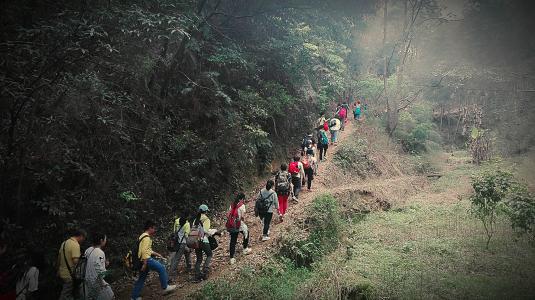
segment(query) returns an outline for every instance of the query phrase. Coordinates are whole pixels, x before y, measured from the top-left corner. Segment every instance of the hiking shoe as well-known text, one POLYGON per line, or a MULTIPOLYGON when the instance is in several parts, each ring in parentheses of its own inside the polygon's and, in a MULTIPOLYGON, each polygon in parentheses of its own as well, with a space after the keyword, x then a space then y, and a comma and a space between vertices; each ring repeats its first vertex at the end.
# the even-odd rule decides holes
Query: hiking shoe
POLYGON ((230 260, 230 264, 232 265, 235 264, 236 260, 235 258, 231 258, 230 260))
POLYGON ((248 254, 252 251, 252 249, 248 247, 249 248, 247 248, 243 250, 243 254, 247 255, 248 254))
POLYGON ((163 293, 166 294, 173 292, 176 288, 176 285, 168 285, 166 289, 164 289, 163 293))
POLYGON ((262 239, 262 241, 266 241, 270 240, 270 237, 268 236, 263 236, 262 239))

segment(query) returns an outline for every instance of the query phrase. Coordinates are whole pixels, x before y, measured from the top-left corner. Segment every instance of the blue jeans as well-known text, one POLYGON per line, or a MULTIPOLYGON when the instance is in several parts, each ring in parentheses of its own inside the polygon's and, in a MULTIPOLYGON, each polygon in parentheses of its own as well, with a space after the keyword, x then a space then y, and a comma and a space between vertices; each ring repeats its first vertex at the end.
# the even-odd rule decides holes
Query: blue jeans
POLYGON ((135 284, 132 293, 132 298, 135 299, 140 296, 142 288, 143 289, 146 278, 150 270, 158 272, 160 282, 162 289, 166 289, 168 284, 168 276, 164 266, 156 260, 149 258, 147 261, 147 268, 144 272, 140 272, 138 279, 135 284))
POLYGON ((336 143, 337 141, 338 134, 338 130, 331 130, 331 141, 332 143, 336 143))

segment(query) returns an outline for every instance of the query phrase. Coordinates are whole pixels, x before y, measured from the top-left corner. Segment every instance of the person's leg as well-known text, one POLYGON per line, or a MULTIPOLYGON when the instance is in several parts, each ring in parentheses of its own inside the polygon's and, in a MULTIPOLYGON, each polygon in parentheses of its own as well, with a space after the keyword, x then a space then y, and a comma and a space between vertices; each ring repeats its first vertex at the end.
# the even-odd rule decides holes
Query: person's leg
POLYGON ((131 297, 133 298, 131 299, 137 299, 141 294, 141 290, 143 289, 146 278, 148 274, 148 269, 143 272, 141 272, 140 271, 139 276, 134 286, 131 297))
POLYGON ((327 152, 329 145, 327 144, 328 145, 324 145, 324 158, 327 158, 327 152))
POLYGON ((281 214, 284 215, 285 215, 286 212, 288 207, 288 199, 289 195, 287 194, 285 195, 283 195, 282 198, 281 204, 283 204, 279 207, 283 207, 281 209, 281 214))
POLYGON ((243 249, 247 249, 249 244, 249 234, 247 226, 246 225, 243 231, 242 230, 243 238, 243 249))
POLYGON ((72 281, 69 281, 63 280, 62 290, 59 299, 62 300, 73 299, 73 285, 72 281))
POLYGON ((201 264, 203 260, 203 252, 201 247, 196 249, 195 250, 196 257, 195 270, 195 276, 197 279, 201 277, 201 264))
POLYGON ((202 243, 203 245, 203 251, 206 255, 206 257, 203 268, 203 275, 206 280, 206 278, 210 270, 211 262, 213 255, 211 248, 209 243, 202 243))
POLYGON ((278 200, 279 210, 282 216, 283 214, 284 216, 284 211, 285 211, 283 207, 283 201, 284 195, 280 194, 277 194, 278 200))
POLYGON ((301 179, 296 177, 292 177, 293 193, 296 198, 298 197, 298 182, 302 181, 301 180, 301 179))
POLYGON ((301 178, 297 178, 296 183, 294 185, 295 189, 294 194, 296 198, 298 198, 302 185, 302 183, 301 178))
POLYGON ((230 235, 230 246, 229 250, 230 254, 230 258, 234 258, 236 245, 238 237, 239 232, 231 232, 230 235))
POLYGON ((150 257, 147 261, 147 265, 149 270, 151 270, 156 271, 159 275, 160 284, 162 289, 166 289, 168 284, 168 275, 166 271, 165 266, 156 260, 151 258, 150 257))
POLYGON ((186 244, 182 244, 184 249, 184 255, 183 253, 185 260, 186 266, 186 270, 187 272, 191 272, 192 268, 191 255, 192 250, 188 248, 187 248, 186 244))
POLYGON ((264 219, 264 223, 263 234, 264 236, 268 236, 269 234, 270 224, 272 219, 273 213, 268 213, 270 212, 266 213, 265 212, 264 219))
POLYGON ((170 262, 168 271, 169 277, 172 277, 177 274, 177 270, 178 264, 181 258, 179 254, 178 256, 178 252, 175 251, 170 253, 170 262))
POLYGON ((312 172, 314 171, 310 171, 310 173, 307 177, 307 189, 310 190, 311 188, 311 184, 313 179, 313 175, 312 172))

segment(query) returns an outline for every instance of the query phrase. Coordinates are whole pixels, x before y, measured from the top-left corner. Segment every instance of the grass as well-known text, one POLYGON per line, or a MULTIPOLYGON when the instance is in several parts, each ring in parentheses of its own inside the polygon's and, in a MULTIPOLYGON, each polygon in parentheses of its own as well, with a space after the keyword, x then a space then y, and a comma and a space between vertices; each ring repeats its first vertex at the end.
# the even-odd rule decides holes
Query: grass
POLYGON ((461 152, 453 155, 457 161, 450 161, 454 168, 446 171, 444 176, 432 183, 430 191, 415 195, 406 202, 406 206, 387 211, 369 214, 360 222, 353 224, 347 234, 346 244, 330 255, 315 271, 301 289, 304 298, 310 297, 327 299, 339 297, 345 289, 360 291, 356 299, 380 299, 384 298, 405 299, 532 299, 535 294, 535 249, 532 238, 515 236, 506 217, 499 219, 496 233, 491 242, 489 251, 485 249, 486 237, 481 222, 469 213, 470 204, 467 197, 455 197, 469 191, 469 175, 481 168, 492 167, 492 164, 476 167, 466 163, 461 152), (314 287, 324 286, 330 282, 337 282, 337 288, 319 289, 314 287), (447 195, 451 198, 446 201, 440 199, 447 195))
POLYGON ((310 219, 307 220, 309 235, 304 239, 289 239, 284 244, 293 251, 281 251, 278 259, 273 260, 258 271, 243 269, 235 280, 219 280, 206 286, 196 298, 211 299, 259 298, 270 299, 504 299, 533 299, 535 292, 535 241, 526 236, 520 237, 514 234, 507 219, 499 218, 496 231, 487 251, 486 238, 481 222, 469 213, 470 204, 467 195, 471 192, 469 176, 477 171, 504 162, 494 162, 478 167, 467 163, 468 157, 465 152, 458 151, 448 158, 448 164, 440 164, 436 157, 426 157, 445 175, 431 182, 428 190, 409 196, 405 205, 388 211, 376 212, 330 223, 330 219, 337 215, 338 207, 331 196, 322 196, 315 200, 310 219), (297 254, 314 253, 306 264, 298 264, 297 254), (303 246, 318 242, 321 246, 307 252, 303 246))
POLYGON ((279 256, 265 264, 259 271, 248 268, 243 268, 235 279, 220 279, 208 284, 194 296, 198 299, 294 299, 298 297, 297 290, 302 283, 307 281, 313 271, 313 266, 321 261, 326 253, 337 248, 339 240, 342 223, 339 216, 340 212, 336 199, 329 195, 319 195, 313 202, 306 214, 310 216, 307 220, 309 236, 303 232, 291 231, 283 240, 279 256))

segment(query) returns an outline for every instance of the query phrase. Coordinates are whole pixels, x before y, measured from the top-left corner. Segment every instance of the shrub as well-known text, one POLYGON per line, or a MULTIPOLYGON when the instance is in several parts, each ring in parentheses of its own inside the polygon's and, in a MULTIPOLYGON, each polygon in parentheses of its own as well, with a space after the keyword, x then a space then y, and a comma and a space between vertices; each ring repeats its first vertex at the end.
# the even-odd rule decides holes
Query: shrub
POLYGON ((355 172, 359 176, 365 178, 368 174, 377 172, 377 168, 372 160, 369 158, 368 151, 367 141, 364 139, 358 139, 355 141, 349 141, 346 143, 339 146, 338 151, 334 153, 334 162, 340 167, 345 170, 355 172))
POLYGON ((282 256, 288 258, 298 267, 305 267, 310 268, 314 262, 318 260, 326 253, 336 248, 340 237, 341 227, 340 211, 336 199, 330 195, 321 195, 314 200, 312 207, 309 208, 307 212, 310 216, 308 220, 308 224, 310 229, 310 235, 305 239, 300 240, 295 238, 295 236, 290 236, 284 240, 280 252, 282 256))
POLYGON ((495 171, 491 170, 489 171, 485 171, 478 175, 472 177, 472 186, 475 192, 476 193, 469 197, 472 204, 472 208, 471 212, 482 221, 487 237, 486 247, 488 248, 490 240, 495 232, 495 228, 496 218, 501 204, 513 182, 513 177, 511 173, 499 170, 495 171))
POLYGON ((525 185, 517 184, 511 188, 506 200, 506 212, 510 219, 512 228, 523 234, 533 234, 535 237, 535 196, 531 193, 530 193, 525 185))

